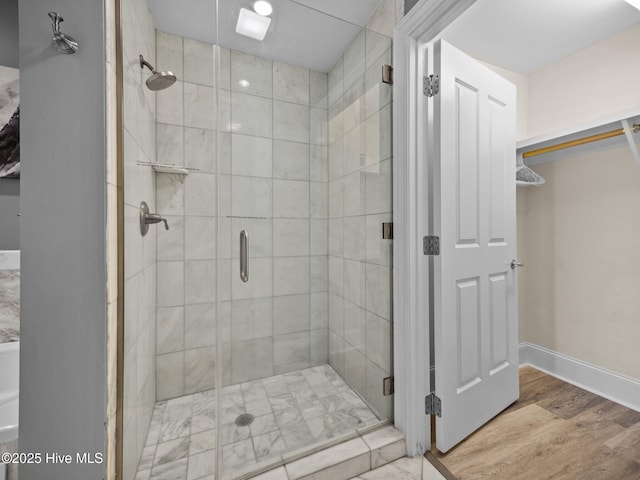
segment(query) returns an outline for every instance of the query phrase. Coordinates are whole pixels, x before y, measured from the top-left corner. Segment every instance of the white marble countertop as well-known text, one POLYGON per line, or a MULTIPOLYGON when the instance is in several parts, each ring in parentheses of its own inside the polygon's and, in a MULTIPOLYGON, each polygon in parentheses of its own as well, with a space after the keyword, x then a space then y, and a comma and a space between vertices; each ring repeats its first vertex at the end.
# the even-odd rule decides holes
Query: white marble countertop
POLYGON ((20 270, 0 270, 0 343, 19 341, 20 307, 20 270))
POLYGON ((0 251, 0 270, 14 270, 20 268, 20 250, 9 250, 7 251, 0 251))

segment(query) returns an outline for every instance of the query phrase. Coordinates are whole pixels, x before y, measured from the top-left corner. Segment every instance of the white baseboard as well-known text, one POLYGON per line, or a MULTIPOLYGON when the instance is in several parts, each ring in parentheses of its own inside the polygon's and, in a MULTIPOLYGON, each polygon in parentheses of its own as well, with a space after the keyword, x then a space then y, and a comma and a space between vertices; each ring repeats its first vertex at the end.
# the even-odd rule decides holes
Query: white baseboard
POLYGON ((519 352, 520 366, 531 366, 542 371, 576 386, 593 393, 640 412, 640 381, 539 346, 526 342, 519 345, 519 352))

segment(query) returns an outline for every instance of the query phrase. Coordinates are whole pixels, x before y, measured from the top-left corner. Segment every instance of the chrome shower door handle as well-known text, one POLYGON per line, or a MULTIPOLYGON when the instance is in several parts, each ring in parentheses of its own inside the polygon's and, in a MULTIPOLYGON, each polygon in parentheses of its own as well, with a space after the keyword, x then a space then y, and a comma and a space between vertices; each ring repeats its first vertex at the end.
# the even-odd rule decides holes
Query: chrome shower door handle
POLYGON ((249 278, 248 251, 249 249, 249 238, 248 234, 246 230, 242 230, 240 233, 240 277, 243 282, 248 282, 249 278))

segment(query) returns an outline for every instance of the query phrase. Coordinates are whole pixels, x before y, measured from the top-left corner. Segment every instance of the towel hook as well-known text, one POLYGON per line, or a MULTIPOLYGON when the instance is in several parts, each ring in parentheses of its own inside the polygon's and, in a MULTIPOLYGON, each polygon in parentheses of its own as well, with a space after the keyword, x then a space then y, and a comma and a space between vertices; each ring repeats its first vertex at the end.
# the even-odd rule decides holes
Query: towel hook
POLYGON ((61 53, 68 54, 72 54, 77 52, 79 45, 71 36, 65 34, 60 31, 60 23, 64 21, 63 17, 55 12, 50 12, 48 14, 52 21, 54 47, 61 53))

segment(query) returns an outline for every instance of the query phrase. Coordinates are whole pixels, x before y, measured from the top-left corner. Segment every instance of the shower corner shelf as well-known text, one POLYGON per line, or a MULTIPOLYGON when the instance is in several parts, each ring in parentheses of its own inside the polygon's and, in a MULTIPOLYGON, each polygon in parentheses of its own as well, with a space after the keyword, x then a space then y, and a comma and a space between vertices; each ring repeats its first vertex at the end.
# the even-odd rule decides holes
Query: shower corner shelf
POLYGON ((190 173, 190 169, 185 168, 180 166, 163 164, 153 164, 152 166, 153 170, 157 173, 162 173, 182 175, 187 175, 190 173))
POLYGON ((176 165, 168 164, 161 164, 149 162, 138 162, 137 165, 142 166, 146 166, 151 167, 157 173, 161 173, 177 175, 187 175, 191 173, 196 173, 201 172, 201 169, 180 166, 176 165))

